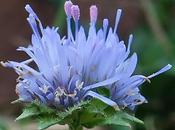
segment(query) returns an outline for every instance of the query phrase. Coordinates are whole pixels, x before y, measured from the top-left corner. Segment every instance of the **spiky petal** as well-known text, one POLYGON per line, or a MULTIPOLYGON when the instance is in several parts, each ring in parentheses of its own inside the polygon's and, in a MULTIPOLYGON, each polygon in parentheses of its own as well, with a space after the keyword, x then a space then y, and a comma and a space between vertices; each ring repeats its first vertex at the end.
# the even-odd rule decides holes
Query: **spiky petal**
POLYGON ((85 100, 88 100, 92 98, 96 98, 113 107, 116 109, 128 107, 133 110, 137 104, 138 105, 148 101, 139 93, 139 86, 146 81, 150 81, 150 79, 170 69, 172 65, 168 65, 159 71, 147 77, 140 75, 133 75, 137 64, 137 54, 135 53, 130 56, 130 51, 133 35, 130 35, 128 41, 128 47, 125 46, 124 41, 120 41, 116 33, 121 15, 121 8, 117 12, 114 30, 108 27, 109 23, 108 19, 104 19, 103 24, 103 28, 96 31, 95 23, 97 22, 98 8, 94 5, 90 7, 90 26, 87 38, 83 27, 79 27, 78 23, 80 19, 80 11, 78 5, 73 5, 71 1, 66 1, 64 6, 67 17, 68 33, 68 37, 61 39, 58 33, 58 28, 50 27, 43 28, 43 27, 38 17, 28 4, 25 8, 29 14, 27 19, 33 31, 31 42, 32 43, 28 48, 19 47, 18 51, 24 51, 29 55, 30 59, 20 62, 10 61, 5 63, 1 62, 2 66, 13 68, 19 76, 16 91, 19 96, 19 100, 25 102, 31 102, 36 99, 45 104, 52 107, 61 108, 65 109, 85 100), (104 87, 108 89, 111 95, 108 97, 101 96, 96 90, 100 87, 104 87), (71 18, 73 18, 75 23, 75 35, 72 34, 71 27, 71 18), (32 62, 36 65, 35 67, 29 66, 32 62))

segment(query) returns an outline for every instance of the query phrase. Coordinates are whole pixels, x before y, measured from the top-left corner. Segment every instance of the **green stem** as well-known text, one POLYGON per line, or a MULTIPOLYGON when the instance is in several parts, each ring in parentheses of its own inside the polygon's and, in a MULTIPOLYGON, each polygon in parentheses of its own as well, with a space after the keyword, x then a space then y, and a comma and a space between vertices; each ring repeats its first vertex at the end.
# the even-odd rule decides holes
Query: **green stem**
POLYGON ((69 125, 69 130, 83 130, 83 127, 80 125, 69 125))
POLYGON ((77 112, 73 114, 74 119, 73 122, 72 121, 69 125, 68 123, 69 127, 69 130, 83 130, 83 127, 80 122, 80 117, 79 112, 77 112))

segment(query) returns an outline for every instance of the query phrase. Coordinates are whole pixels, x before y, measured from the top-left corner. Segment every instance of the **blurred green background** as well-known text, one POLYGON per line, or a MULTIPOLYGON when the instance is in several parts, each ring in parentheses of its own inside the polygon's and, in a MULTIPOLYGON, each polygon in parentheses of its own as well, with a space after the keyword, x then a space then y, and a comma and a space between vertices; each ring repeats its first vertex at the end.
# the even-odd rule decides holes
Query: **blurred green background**
MULTIPOLYGON (((118 33, 121 39, 127 41, 128 35, 133 32, 134 36, 134 39, 132 47, 132 51, 137 53, 139 58, 136 74, 140 74, 149 75, 156 71, 168 63, 175 65, 175 0, 72 0, 74 3, 79 4, 81 11, 81 23, 88 28, 89 16, 89 5, 96 4, 99 8, 99 19, 97 25, 100 26, 103 18, 110 18, 110 26, 113 26, 115 17, 116 9, 119 8, 123 9, 122 19, 121 19, 118 33)), ((51 25, 59 26, 62 36, 66 34, 66 21, 63 8, 64 0, 12 0, 14 1, 6 0, 1 0, 0 9, 0 18, 1 16, 0 25, 0 54, 1 60, 14 59, 19 60, 24 58, 27 56, 22 53, 17 53, 15 50, 19 45, 26 46, 30 41, 31 30, 30 30, 26 20, 27 14, 24 9, 25 4, 29 3, 35 9, 44 25, 53 26, 51 25)), ((170 71, 153 79, 151 84, 145 83, 142 87, 142 94, 148 99, 149 103, 139 106, 136 110, 136 116, 145 122, 145 127, 134 125, 133 130, 175 130, 175 77, 174 66, 170 71)), ((24 128, 27 130, 23 125, 13 126, 10 124, 21 111, 21 106, 9 104, 9 103, 17 98, 15 91, 15 80, 17 76, 11 71, 0 67, 1 74, 0 81, 1 90, 0 93, 0 112, 1 116, 0 123, 0 130, 14 130, 16 126, 18 130, 24 128)), ((128 130, 128 128, 124 128, 117 126, 110 126, 105 129, 120 130, 128 130)))

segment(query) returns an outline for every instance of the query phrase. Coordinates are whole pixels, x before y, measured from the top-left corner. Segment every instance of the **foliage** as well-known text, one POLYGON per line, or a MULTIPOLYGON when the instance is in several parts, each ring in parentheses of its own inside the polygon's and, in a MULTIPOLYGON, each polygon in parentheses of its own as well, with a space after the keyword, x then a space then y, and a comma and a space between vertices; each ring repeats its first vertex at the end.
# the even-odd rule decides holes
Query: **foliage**
MULTIPOLYGON (((168 53, 164 52, 163 48, 160 43, 160 39, 157 39, 151 29, 148 23, 142 22, 135 31, 135 40, 133 45, 135 50, 140 57, 139 68, 137 71, 141 71, 145 73, 148 73, 158 68, 162 65, 168 62, 174 66, 175 62, 175 23, 174 10, 175 0, 152 0, 153 8, 154 8, 161 26, 166 36, 170 42, 172 51, 168 53), (149 65, 149 68, 145 67, 149 65), (144 47, 144 52, 143 50, 144 47)), ((144 120, 146 129, 151 130, 149 129, 160 130, 171 130, 175 128, 174 121, 174 112, 175 106, 174 102, 175 98, 174 93, 175 93, 174 82, 174 68, 166 74, 154 79, 152 82, 152 88, 149 84, 145 84, 142 88, 143 88, 142 92, 147 98, 149 102, 148 104, 139 107, 136 112, 136 116, 144 120)), ((135 130, 145 130, 139 127, 135 130)), ((119 130, 121 129, 115 128, 119 130)))
POLYGON ((111 125, 111 124, 115 125, 119 125, 129 127, 131 127, 131 124, 134 123, 143 124, 143 122, 135 117, 126 113, 127 112, 120 111, 116 111, 114 108, 110 107, 102 102, 98 100, 92 99, 94 100, 83 102, 82 102, 73 107, 72 107, 65 111, 58 110, 49 108, 37 102, 33 102, 32 104, 28 104, 23 111, 23 113, 15 120, 24 120, 28 119, 32 120, 34 119, 37 121, 39 130, 43 130, 55 124, 60 124, 62 125, 67 124, 70 126, 72 125, 78 127, 84 127, 91 128, 97 125, 111 125))
POLYGON ((1 118, 0 120, 0 130, 7 130, 8 129, 6 124, 1 118))

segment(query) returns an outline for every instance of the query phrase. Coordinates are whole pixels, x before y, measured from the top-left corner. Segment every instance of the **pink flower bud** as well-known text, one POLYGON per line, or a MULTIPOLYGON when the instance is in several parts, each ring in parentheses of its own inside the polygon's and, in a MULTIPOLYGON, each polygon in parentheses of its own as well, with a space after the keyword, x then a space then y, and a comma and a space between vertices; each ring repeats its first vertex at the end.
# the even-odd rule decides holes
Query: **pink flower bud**
POLYGON ((74 21, 78 21, 80 18, 80 10, 78 5, 72 5, 71 10, 71 14, 74 20, 74 21))
POLYGON ((66 1, 64 5, 64 8, 65 12, 68 17, 71 17, 71 8, 73 5, 71 1, 66 1))
POLYGON ((98 11, 98 7, 97 9, 96 5, 92 5, 90 8, 90 18, 91 22, 96 22, 97 21, 98 11))

